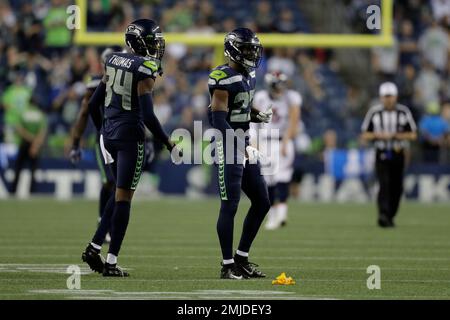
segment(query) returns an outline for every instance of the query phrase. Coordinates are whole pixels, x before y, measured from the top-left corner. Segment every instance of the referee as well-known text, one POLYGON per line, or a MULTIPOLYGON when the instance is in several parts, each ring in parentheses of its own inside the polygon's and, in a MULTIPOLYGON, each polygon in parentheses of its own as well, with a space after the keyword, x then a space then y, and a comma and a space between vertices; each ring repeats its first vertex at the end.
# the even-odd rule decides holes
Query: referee
POLYGON ((405 164, 405 152, 409 146, 409 142, 417 139, 416 129, 416 125, 409 109, 403 105, 397 103, 398 90, 395 84, 391 82, 384 82, 379 89, 379 93, 381 104, 376 105, 371 108, 366 115, 362 127, 362 138, 367 141, 373 142, 376 149, 376 174, 379 184, 379 190, 377 200, 379 217, 378 218, 378 225, 381 227, 394 227, 394 218, 398 210, 400 201, 403 191, 403 180, 405 164))

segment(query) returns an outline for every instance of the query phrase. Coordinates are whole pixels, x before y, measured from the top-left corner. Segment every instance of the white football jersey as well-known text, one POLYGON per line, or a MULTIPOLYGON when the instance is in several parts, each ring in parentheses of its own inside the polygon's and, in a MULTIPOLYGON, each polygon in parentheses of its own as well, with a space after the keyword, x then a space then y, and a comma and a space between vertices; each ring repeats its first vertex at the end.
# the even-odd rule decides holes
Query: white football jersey
POLYGON ((267 90, 262 90, 255 93, 253 102, 253 106, 260 111, 265 111, 272 105, 273 115, 271 123, 265 124, 263 129, 267 129, 269 133, 271 129, 278 129, 280 137, 284 135, 289 126, 289 109, 293 106, 301 106, 302 102, 302 98, 300 94, 296 91, 292 90, 286 90, 282 96, 275 100, 271 98, 267 90))

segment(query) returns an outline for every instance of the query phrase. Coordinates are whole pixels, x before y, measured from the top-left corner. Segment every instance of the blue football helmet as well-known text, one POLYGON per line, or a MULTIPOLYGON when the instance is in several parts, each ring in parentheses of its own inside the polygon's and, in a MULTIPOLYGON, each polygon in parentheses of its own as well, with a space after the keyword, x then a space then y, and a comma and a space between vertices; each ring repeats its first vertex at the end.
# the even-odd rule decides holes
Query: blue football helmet
POLYGON ((261 61, 263 48, 258 38, 254 32, 247 28, 237 28, 226 35, 224 43, 225 51, 225 55, 231 60, 247 69, 257 68, 261 61))
POLYGON ((129 24, 126 30, 125 37, 125 41, 128 47, 136 54, 145 57, 153 58, 159 60, 161 60, 164 54, 165 48, 165 41, 159 26, 155 21, 148 19, 138 19, 129 24))

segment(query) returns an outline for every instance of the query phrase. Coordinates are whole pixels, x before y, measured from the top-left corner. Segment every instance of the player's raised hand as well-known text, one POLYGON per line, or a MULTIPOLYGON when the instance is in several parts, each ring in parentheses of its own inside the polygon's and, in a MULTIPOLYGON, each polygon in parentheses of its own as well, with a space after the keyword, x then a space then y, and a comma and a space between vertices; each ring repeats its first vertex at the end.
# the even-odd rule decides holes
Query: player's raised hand
POLYGON ((263 112, 259 112, 257 116, 256 116, 261 122, 266 123, 270 123, 272 119, 273 113, 272 106, 270 106, 267 110, 263 112))
POLYGON ((74 165, 78 164, 81 159, 82 155, 82 153, 81 149, 76 147, 72 147, 72 148, 69 155, 70 160, 73 165, 74 165))

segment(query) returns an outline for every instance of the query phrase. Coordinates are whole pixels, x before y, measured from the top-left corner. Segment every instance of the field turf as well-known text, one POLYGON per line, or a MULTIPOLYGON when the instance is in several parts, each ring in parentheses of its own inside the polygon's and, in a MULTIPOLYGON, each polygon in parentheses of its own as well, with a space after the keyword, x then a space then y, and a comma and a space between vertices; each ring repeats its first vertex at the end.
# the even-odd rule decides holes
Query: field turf
MULTIPOLYGON (((118 263, 128 269, 132 277, 125 279, 106 279, 89 271, 79 259, 96 226, 97 202, 79 200, 60 202, 51 199, 39 198, 25 201, 0 200, 0 299, 450 299, 450 212, 448 204, 425 205, 414 203, 404 203, 397 219, 397 228, 386 231, 375 226, 375 207, 371 204, 335 204, 291 203, 289 223, 284 229, 270 232, 262 230, 254 243, 250 260, 255 262, 269 275, 266 279, 235 281, 219 280, 220 254, 215 228, 219 203, 217 199, 195 200, 172 198, 135 202, 132 207, 132 214, 129 227, 118 263), (66 270, 69 265, 79 265, 82 271, 81 290, 68 290, 66 283, 67 277, 66 270), (381 290, 369 290, 366 285, 369 265, 378 265, 381 269, 381 290), (296 284, 291 286, 274 286, 270 281, 283 271, 296 280, 296 284)), ((243 199, 236 220, 235 245, 249 202, 243 199)))

